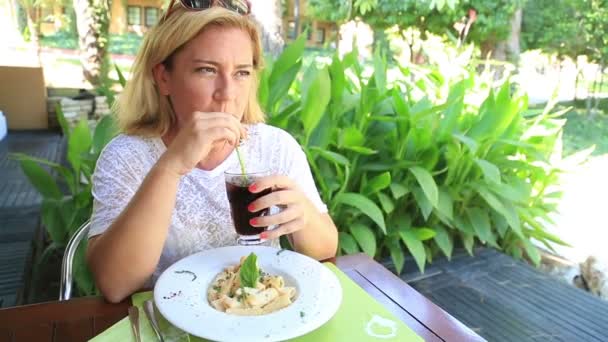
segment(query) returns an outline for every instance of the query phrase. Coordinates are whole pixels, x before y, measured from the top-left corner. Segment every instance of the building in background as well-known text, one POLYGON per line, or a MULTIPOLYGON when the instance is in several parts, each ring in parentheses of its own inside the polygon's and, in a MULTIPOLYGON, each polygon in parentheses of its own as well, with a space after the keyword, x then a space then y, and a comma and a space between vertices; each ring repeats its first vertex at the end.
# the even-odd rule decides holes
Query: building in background
POLYGON ((338 41, 338 28, 337 24, 333 22, 316 20, 307 15, 307 4, 306 0, 285 0, 283 11, 283 18, 284 38, 287 43, 294 40, 302 33, 307 32, 307 46, 312 47, 325 47, 336 48, 338 41))
MULTIPOLYGON (((283 34, 286 42, 292 41, 302 33, 307 32, 307 47, 326 47, 335 48, 338 41, 338 26, 335 22, 317 20, 307 15, 307 0, 285 0, 283 11, 283 34)), ((142 34, 158 22, 162 13, 162 9, 166 6, 168 1, 164 0, 123 0, 121 1, 112 1, 111 8, 111 20, 109 30, 111 34, 120 34, 131 33, 142 34)), ((40 23, 40 31, 42 35, 50 35, 56 33, 69 25, 71 8, 59 5, 51 6, 42 5, 37 9, 36 14, 40 23)))
POLYGON ((111 16, 110 33, 117 34, 123 34, 128 32, 132 32, 142 34, 159 21, 162 12, 162 8, 166 5, 164 0, 128 0, 126 1, 112 1, 111 16))
MULTIPOLYGON (((127 0, 125 1, 112 1, 111 8, 111 20, 109 30, 111 34, 120 34, 131 33, 143 34, 151 27, 157 23, 162 13, 162 9, 165 5, 166 0, 127 0)), ((70 14, 71 8, 66 6, 58 5, 51 6, 43 4, 36 9, 36 19, 40 24, 40 33, 43 35, 51 35, 65 28, 65 26, 70 24, 70 14)))

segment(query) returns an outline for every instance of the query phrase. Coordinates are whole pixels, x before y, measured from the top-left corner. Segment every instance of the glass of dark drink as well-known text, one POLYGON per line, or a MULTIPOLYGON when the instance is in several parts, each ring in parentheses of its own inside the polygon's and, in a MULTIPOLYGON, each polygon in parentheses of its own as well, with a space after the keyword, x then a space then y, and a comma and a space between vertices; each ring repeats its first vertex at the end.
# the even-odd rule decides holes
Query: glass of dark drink
POLYGON ((238 235, 237 242, 240 245, 252 245, 259 244, 263 242, 260 238, 259 234, 268 229, 268 227, 255 227, 250 224, 251 219, 269 214, 268 208, 255 212, 250 212, 247 207, 257 199, 270 193, 272 189, 266 189, 258 193, 253 193, 249 191, 249 186, 261 178, 269 175, 269 171, 251 172, 244 173, 239 170, 232 169, 225 172, 225 179, 227 196, 230 204, 231 216, 234 226, 238 235))

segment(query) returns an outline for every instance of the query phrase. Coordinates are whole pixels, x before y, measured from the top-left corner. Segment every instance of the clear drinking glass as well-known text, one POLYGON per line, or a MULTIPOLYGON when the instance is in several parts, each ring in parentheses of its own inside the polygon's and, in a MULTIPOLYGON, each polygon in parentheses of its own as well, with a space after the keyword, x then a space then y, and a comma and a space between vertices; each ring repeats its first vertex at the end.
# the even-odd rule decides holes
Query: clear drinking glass
POLYGON ((262 243, 259 235, 270 227, 255 227, 250 224, 251 219, 269 214, 268 208, 255 212, 250 212, 247 207, 257 199, 270 193, 272 189, 266 189, 258 193, 251 193, 248 188, 259 179, 269 175, 269 171, 257 171, 244 173, 239 169, 236 168, 225 171, 225 178, 226 190, 231 212, 231 217, 236 231, 238 235, 237 242, 240 245, 253 245, 262 243))

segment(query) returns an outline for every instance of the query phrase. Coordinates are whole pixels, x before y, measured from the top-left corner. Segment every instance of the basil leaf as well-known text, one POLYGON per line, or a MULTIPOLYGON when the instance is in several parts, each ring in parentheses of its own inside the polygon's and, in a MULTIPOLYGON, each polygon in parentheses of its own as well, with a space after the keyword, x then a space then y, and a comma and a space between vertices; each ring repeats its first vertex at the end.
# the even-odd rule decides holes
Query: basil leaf
POLYGON ((255 288, 259 277, 259 270, 257 264, 257 256, 252 252, 245 260, 242 265, 240 269, 240 279, 242 286, 246 287, 255 288))

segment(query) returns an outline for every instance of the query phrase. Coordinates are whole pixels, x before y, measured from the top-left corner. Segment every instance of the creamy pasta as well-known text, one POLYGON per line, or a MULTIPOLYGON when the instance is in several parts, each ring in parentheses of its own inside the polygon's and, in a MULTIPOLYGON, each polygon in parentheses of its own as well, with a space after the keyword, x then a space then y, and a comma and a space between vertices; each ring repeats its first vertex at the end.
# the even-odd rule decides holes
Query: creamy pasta
POLYGON ((229 266, 215 277, 207 291, 208 302, 217 310, 231 314, 240 315, 261 315, 273 312, 283 308, 291 304, 295 298, 297 288, 286 286, 283 277, 276 275, 270 275, 260 272, 254 287, 245 287, 241 282, 241 269, 247 257, 243 256, 238 265, 229 266))

